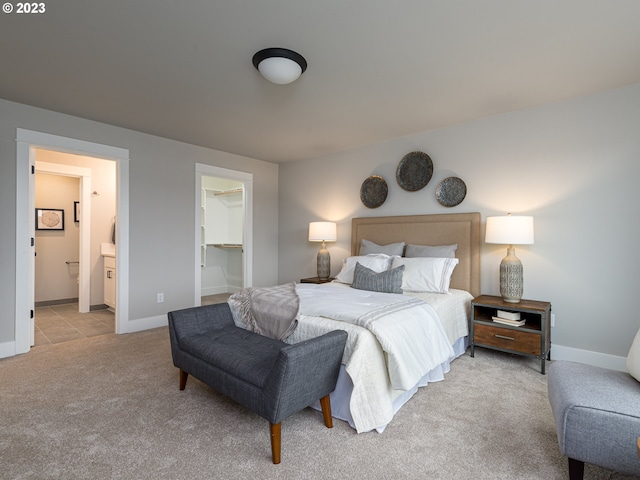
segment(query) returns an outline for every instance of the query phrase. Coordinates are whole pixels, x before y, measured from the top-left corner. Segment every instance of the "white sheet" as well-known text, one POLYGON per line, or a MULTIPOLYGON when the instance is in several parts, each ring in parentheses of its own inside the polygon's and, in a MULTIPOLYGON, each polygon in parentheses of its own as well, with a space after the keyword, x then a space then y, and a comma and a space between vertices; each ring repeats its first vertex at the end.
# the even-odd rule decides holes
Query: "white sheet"
MULTIPOLYGON (((376 429, 380 431, 390 422, 398 408, 412 396, 419 386, 425 385, 427 381, 439 381, 448 370, 448 363, 462 352, 457 352, 429 372, 409 390, 397 390, 392 387, 386 368, 385 353, 373 333, 360 326, 320 316, 300 315, 297 329, 286 341, 290 343, 295 343, 318 336, 335 329, 345 330, 349 334, 343 357, 344 372, 348 374, 348 380, 342 375, 335 395, 332 394, 332 409, 335 417, 347 420, 360 433, 376 429)), ((468 310, 472 298, 469 293, 459 290, 451 290, 451 294, 410 294, 428 302, 433 307, 443 326, 450 345, 454 345, 459 339, 468 335, 468 310)), ((322 288, 330 285, 334 287, 352 290, 348 285, 339 285, 334 283, 317 286, 322 288)))
POLYGON ((388 376, 394 389, 407 390, 411 388, 428 372, 453 356, 453 351, 438 317, 434 309, 420 299, 398 294, 379 293, 330 285, 299 284, 296 288, 300 301, 300 315, 330 318, 364 327, 374 334, 386 356, 388 376))

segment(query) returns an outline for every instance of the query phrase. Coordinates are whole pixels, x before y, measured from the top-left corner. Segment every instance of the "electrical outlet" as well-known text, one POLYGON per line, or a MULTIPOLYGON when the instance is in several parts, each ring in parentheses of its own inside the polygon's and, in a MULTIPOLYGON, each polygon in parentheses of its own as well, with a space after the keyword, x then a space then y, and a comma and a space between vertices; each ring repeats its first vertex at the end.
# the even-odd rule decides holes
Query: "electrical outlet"
POLYGON ((157 296, 157 303, 163 303, 164 301, 164 293, 158 293, 157 296))
POLYGON ((551 327, 555 327, 555 314, 552 313, 550 317, 550 321, 551 327))

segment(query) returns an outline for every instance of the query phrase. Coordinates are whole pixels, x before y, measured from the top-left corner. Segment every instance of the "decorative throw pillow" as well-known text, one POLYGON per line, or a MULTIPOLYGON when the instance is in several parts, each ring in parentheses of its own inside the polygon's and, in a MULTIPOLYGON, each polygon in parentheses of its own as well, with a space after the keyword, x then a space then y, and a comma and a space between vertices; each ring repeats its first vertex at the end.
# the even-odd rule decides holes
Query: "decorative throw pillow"
POLYGON ((628 354, 626 362, 626 366, 628 371, 636 380, 640 381, 640 329, 636 335, 633 342, 628 354))
POLYGON ((406 248, 405 257, 409 258, 422 257, 452 258, 454 259, 458 244, 434 246, 428 246, 408 244, 406 248))
POLYGON ((393 257, 383 254, 372 254, 372 255, 348 257, 344 260, 342 268, 338 275, 334 279, 341 283, 351 284, 353 281, 355 265, 359 262, 362 265, 376 272, 380 272, 388 270, 391 264, 391 258, 393 257))
POLYGON ((380 253, 392 256, 395 255, 402 256, 403 254, 405 243, 403 242, 387 244, 388 245, 378 245, 372 242, 362 238, 359 254, 361 255, 376 254, 380 253))
POLYGON ((363 290, 386 293, 402 293, 402 278, 405 267, 401 266, 393 269, 382 272, 375 272, 368 268, 363 266, 359 263, 356 263, 353 282, 350 287, 363 290))
POLYGON ((393 257, 391 268, 402 266, 406 266, 403 278, 402 287, 403 291, 441 293, 449 293, 449 288, 451 276, 455 267, 460 261, 456 258, 435 258, 431 257, 415 258, 393 257))

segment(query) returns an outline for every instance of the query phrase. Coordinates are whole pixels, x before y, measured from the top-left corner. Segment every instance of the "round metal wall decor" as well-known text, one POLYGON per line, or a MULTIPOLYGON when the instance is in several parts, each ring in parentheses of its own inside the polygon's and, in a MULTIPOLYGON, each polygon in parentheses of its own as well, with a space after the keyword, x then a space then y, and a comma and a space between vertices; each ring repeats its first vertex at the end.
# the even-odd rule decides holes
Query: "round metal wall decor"
POLYGON ((361 185, 360 194, 361 200, 364 205, 369 208, 376 208, 380 206, 385 202, 388 192, 388 187, 386 181, 381 176, 373 175, 367 178, 361 185))
POLYGON ((399 163, 396 172, 396 178, 399 185, 404 189, 408 191, 417 191, 425 187, 433 176, 433 163, 428 154, 420 151, 415 151, 405 155, 399 163))
POLYGON ((464 199, 467 192, 467 188, 464 181, 457 177, 448 177, 440 182, 436 189, 436 200, 442 205, 446 207, 452 207, 461 203, 464 199))

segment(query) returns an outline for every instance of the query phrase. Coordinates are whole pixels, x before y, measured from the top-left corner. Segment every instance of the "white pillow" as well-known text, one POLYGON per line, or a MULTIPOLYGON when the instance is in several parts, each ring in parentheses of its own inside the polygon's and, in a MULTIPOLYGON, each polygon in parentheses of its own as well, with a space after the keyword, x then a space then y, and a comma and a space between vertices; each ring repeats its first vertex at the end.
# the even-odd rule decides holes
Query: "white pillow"
POLYGON ((347 257, 344 261, 340 273, 335 277, 335 281, 351 285, 353 282, 354 271, 356 263, 359 263, 363 266, 378 273, 388 270, 390 268, 392 256, 384 254, 370 254, 372 255, 347 257))
POLYGON ((455 258, 420 257, 416 258, 393 257, 391 268, 395 268, 401 265, 405 266, 402 285, 402 291, 441 293, 449 293, 450 278, 456 265, 459 263, 459 259, 455 258))
POLYGON ((640 329, 636 335, 633 342, 628 354, 626 362, 626 366, 628 371, 636 380, 640 381, 640 329))

